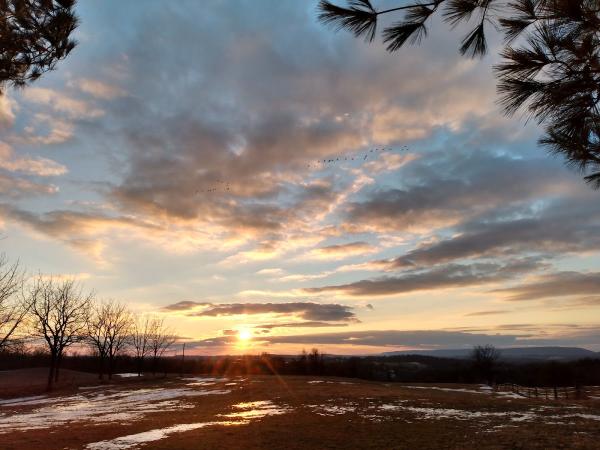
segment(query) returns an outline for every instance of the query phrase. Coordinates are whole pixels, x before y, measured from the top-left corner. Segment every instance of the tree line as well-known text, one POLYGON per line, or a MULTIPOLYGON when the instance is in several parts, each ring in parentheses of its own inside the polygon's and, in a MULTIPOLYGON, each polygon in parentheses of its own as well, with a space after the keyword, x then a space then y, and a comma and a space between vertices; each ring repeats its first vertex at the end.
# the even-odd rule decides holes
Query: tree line
POLYGON ((136 316, 124 305, 114 300, 99 300, 92 292, 86 292, 76 280, 40 275, 29 278, 21 268, 19 262, 10 263, 3 254, 0 258, 0 353, 22 353, 26 343, 49 356, 48 391, 57 382, 67 349, 72 347, 89 349, 97 363, 97 370, 101 380, 106 375, 110 380, 114 372, 116 357, 128 353, 135 359, 138 375, 144 370, 144 361, 149 358, 152 362, 152 372, 156 372, 158 361, 177 340, 176 336, 165 324, 163 318, 151 315, 136 316))

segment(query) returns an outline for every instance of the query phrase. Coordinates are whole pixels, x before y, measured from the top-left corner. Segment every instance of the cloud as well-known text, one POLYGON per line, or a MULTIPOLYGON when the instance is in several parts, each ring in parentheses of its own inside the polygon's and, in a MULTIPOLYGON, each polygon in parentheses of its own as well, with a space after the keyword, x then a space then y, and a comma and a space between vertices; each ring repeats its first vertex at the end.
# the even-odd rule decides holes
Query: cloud
POLYGON ((465 316, 470 317, 488 316, 493 315, 497 315, 510 313, 512 311, 504 310, 487 310, 485 311, 478 311, 465 314, 465 316))
POLYGON ((16 102, 10 98, 6 92, 2 92, 4 93, 0 96, 0 130, 7 129, 13 125, 15 120, 15 116, 16 102))
POLYGON ((338 292, 353 296, 378 296, 393 295, 425 290, 432 290, 444 288, 452 288, 472 286, 507 280, 540 267, 536 260, 518 260, 504 265, 491 263, 475 263, 468 265, 451 264, 424 270, 407 271, 401 275, 395 276, 388 276, 346 284, 309 288, 304 289, 307 293, 338 292))
POLYGON ((47 106, 54 111, 62 114, 71 119, 90 119, 97 118, 103 115, 104 111, 83 100, 73 98, 62 92, 47 88, 35 87, 31 87, 23 91, 23 97, 30 102, 47 106))
MULTIPOLYGON (((492 86, 482 82, 478 68, 472 62, 449 57, 432 60, 419 52, 411 52, 412 62, 427 62, 429 69, 425 75, 415 64, 398 65, 396 60, 352 40, 345 40, 332 47, 329 36, 314 26, 313 7, 303 4, 280 5, 275 2, 269 6, 270 13, 296 21, 294 31, 256 17, 252 8, 243 6, 235 10, 216 3, 210 17, 197 13, 200 23, 189 23, 190 10, 172 6, 167 13, 157 4, 150 4, 147 16, 122 49, 127 56, 128 80, 118 84, 129 95, 101 106, 108 112, 102 119, 111 123, 97 126, 127 151, 122 176, 113 185, 108 200, 123 211, 158 221, 181 220, 218 226, 240 238, 281 243, 290 240, 291 229, 314 233, 321 221, 332 214, 365 185, 374 182, 370 176, 407 167, 419 157, 415 154, 386 153, 362 166, 336 166, 329 169, 315 169, 314 163, 328 157, 340 157, 378 145, 398 146, 407 139, 429 136, 442 127, 457 130, 474 118, 484 119, 494 109, 493 102, 482 102, 477 93, 491 92, 492 86), (150 62, 156 54, 163 55, 160 68, 150 62), (159 29, 166 31, 159 40, 150 30, 159 29), (222 29, 236 29, 234 34, 223 36, 222 29), (207 42, 201 49, 190 42, 207 42), (283 44, 294 45, 294 53, 283 44)), ((92 89, 89 79, 72 83, 92 89)))
POLYGON ((56 239, 101 261, 101 255, 104 248, 104 242, 98 237, 111 233, 127 230, 129 239, 133 234, 130 232, 143 230, 149 234, 157 229, 151 224, 141 222, 132 217, 118 216, 113 216, 97 212, 81 212, 65 210, 56 210, 46 213, 37 214, 6 204, 0 204, 0 214, 24 225, 38 234, 56 239))
POLYGON ((445 349, 468 348, 478 345, 490 344, 499 347, 538 346, 579 346, 592 347, 597 346, 600 330, 599 326, 591 326, 576 330, 568 331, 562 327, 558 327, 550 334, 544 332, 537 329, 537 334, 524 336, 520 334, 498 334, 435 330, 402 331, 394 330, 381 330, 335 333, 282 336, 268 336, 263 339, 270 344, 338 345, 359 346, 423 349, 445 349))
MULTIPOLYGON (((557 346, 579 346, 596 349, 600 331, 599 325, 551 324, 514 324, 498 327, 498 330, 513 331, 512 333, 499 333, 494 330, 410 330, 372 330, 356 331, 348 330, 343 332, 290 335, 254 335, 254 345, 259 346, 294 345, 300 348, 305 346, 332 347, 339 349, 361 348, 372 352, 398 350, 469 349, 477 345, 493 345, 497 347, 557 346)), ((226 335, 190 342, 191 347, 210 349, 216 349, 227 352, 238 342, 236 332, 226 335)))
POLYGON ((0 168, 12 172, 18 172, 45 177, 52 176, 59 176, 67 173, 67 168, 61 164, 46 158, 19 157, 15 155, 11 147, 0 141, 0 168))
MULTIPOLYGON (((307 328, 330 327, 345 327, 349 325, 349 323, 332 322, 316 321, 305 321, 303 322, 292 322, 272 323, 256 325, 254 328, 259 329, 270 330, 280 328, 307 328)), ((358 320, 353 320, 354 323, 359 322, 358 320)))
POLYGON ((85 93, 89 94, 93 97, 104 100, 111 100, 126 95, 126 92, 121 88, 96 79, 82 78, 71 82, 70 81, 69 86, 74 87, 85 93))
POLYGON ((523 284, 515 287, 496 289, 490 292, 502 295, 506 300, 513 301, 522 301, 571 296, 597 296, 600 291, 600 272, 591 272, 585 273, 570 271, 566 272, 559 272, 540 276, 536 281, 523 284))
MULTIPOLYGON (((37 195, 50 195, 58 193, 58 187, 54 185, 50 184, 39 183, 25 179, 12 176, 0 173, 0 194, 5 197, 15 199, 28 196, 37 195)), ((3 210, 0 206, 0 212, 3 210)))
POLYGON ((162 308, 163 311, 188 311, 198 307, 209 306, 212 304, 205 302, 185 301, 181 301, 176 303, 168 305, 162 308))
POLYGON ((490 152, 451 150, 432 154, 409 165, 405 173, 405 188, 378 190, 366 201, 349 203, 346 214, 350 230, 387 230, 421 232, 430 232, 432 228, 453 226, 487 211, 495 211, 499 207, 525 205, 530 201, 541 196, 561 194, 574 189, 573 183, 556 164, 538 158, 524 159, 513 158, 507 155, 496 155, 490 152))
POLYGON ((350 243, 330 245, 317 248, 311 251, 309 256, 313 256, 322 259, 341 259, 353 256, 367 254, 375 252, 377 248, 368 243, 363 241, 350 242, 350 243))
POLYGON ((416 265, 433 265, 466 258, 497 257, 534 252, 549 255, 576 252, 587 252, 600 248, 600 209, 589 203, 570 199, 551 202, 540 211, 523 211, 520 217, 496 219, 492 217, 483 217, 477 220, 459 225, 457 236, 428 245, 424 245, 389 262, 391 267, 406 267, 416 265))
POLYGON ((508 346, 517 344, 517 336, 511 335, 494 335, 447 331, 425 330, 411 331, 389 330, 372 330, 370 331, 352 331, 341 333, 332 333, 284 336, 269 336, 264 339, 271 344, 293 344, 338 345, 342 344, 355 346, 427 348, 461 348, 489 344, 500 346, 508 346))
POLYGON ((309 302, 265 303, 225 303, 221 304, 192 302, 186 301, 167 306, 163 308, 164 310, 175 311, 186 311, 188 316, 199 317, 219 317, 241 315, 273 315, 294 316, 298 318, 310 321, 341 321, 356 322, 357 320, 352 308, 341 304, 325 304, 309 302), (205 307, 198 311, 197 307, 205 307))

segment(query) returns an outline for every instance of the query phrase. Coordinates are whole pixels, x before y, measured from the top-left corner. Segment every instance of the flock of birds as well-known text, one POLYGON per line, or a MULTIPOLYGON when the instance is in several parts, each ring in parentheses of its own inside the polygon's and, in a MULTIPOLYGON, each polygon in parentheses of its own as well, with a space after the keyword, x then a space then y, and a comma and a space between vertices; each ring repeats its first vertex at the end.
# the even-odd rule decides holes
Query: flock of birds
MULTIPOLYGON (((393 151, 392 148, 381 147, 383 148, 375 148, 367 150, 364 154, 353 156, 346 156, 320 160, 307 164, 306 168, 322 168, 328 164, 335 164, 340 162, 357 161, 363 162, 367 160, 369 156, 374 157, 379 153, 386 151, 393 151)), ((408 146, 402 146, 399 151, 408 151, 408 146)))
MULTIPOLYGON (((326 167, 330 167, 335 164, 352 161, 358 161, 362 163, 368 160, 369 158, 373 159, 383 152, 395 151, 394 149, 387 147, 382 147, 380 148, 375 148, 367 150, 363 153, 358 154, 354 156, 346 156, 313 161, 306 165, 307 168, 315 168, 322 169, 326 167)), ((217 180, 215 185, 209 188, 197 190, 195 194, 205 193, 226 192, 230 191, 230 183, 223 180, 217 180)), ((409 150, 408 146, 403 146, 397 151, 407 151, 409 150)))
POLYGON ((217 185, 207 189, 199 190, 196 191, 196 194, 203 193, 210 193, 219 191, 221 192, 225 192, 230 191, 230 186, 229 182, 226 182, 222 180, 217 180, 217 185))

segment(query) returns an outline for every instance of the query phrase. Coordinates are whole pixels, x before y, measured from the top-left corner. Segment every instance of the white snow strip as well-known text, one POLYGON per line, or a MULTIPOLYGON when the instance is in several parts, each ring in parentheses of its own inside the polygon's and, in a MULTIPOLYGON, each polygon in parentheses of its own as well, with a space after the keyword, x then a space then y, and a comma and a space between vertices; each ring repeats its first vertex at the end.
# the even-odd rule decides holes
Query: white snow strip
MULTIPOLYGON (((26 404, 45 404, 41 407, 27 412, 17 413, 13 412, 5 413, 0 412, 0 434, 9 432, 48 428, 62 425, 69 422, 90 421, 98 423, 131 421, 142 417, 149 413, 156 412, 173 411, 193 406, 176 399, 184 397, 190 397, 229 394, 230 390, 215 389, 211 390, 202 390, 187 388, 154 388, 143 389, 95 392, 84 392, 80 394, 69 396, 32 399, 22 401, 18 406, 26 404)), ((16 406, 12 404, 5 406, 16 406)))
POLYGON ((231 421, 220 421, 215 422, 205 422, 185 424, 181 424, 173 426, 125 436, 110 440, 87 444, 86 449, 91 450, 118 450, 129 449, 145 443, 152 442, 163 439, 172 434, 193 430, 215 425, 228 426, 243 425, 247 423, 242 421, 237 422, 231 421))
POLYGON ((233 405, 233 408, 240 409, 241 411, 220 415, 220 416, 229 418, 250 419, 256 419, 268 416, 285 414, 291 410, 291 408, 284 406, 277 406, 272 401, 266 401, 244 402, 233 405))
POLYGON ((33 396, 13 398, 11 399, 0 400, 0 406, 6 406, 4 405, 13 406, 22 406, 36 404, 47 401, 48 399, 46 395, 42 395, 38 396, 33 396))
POLYGON ((400 387, 411 389, 418 389, 435 390, 449 392, 469 393, 478 394, 489 394, 488 390, 476 390, 461 388, 446 388, 434 386, 414 386, 404 385, 400 387))
POLYGON ((180 424, 121 437, 115 439, 91 443, 86 446, 86 450, 122 450, 137 447, 138 445, 163 439, 172 434, 198 429, 211 426, 236 426, 249 424, 252 419, 259 419, 267 416, 284 414, 292 409, 286 406, 278 406, 270 401, 256 401, 254 402, 246 402, 233 405, 233 408, 243 411, 220 415, 221 416, 240 420, 215 421, 184 424, 180 424))

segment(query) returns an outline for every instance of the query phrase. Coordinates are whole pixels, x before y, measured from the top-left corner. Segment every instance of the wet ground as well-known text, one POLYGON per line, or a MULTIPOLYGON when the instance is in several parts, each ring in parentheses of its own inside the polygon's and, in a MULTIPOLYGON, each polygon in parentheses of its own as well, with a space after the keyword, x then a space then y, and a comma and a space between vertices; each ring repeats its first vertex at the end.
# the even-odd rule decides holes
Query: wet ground
POLYGON ((600 441, 600 402, 596 399, 554 402, 525 399, 510 393, 496 394, 483 385, 401 385, 343 379, 274 377, 193 377, 158 380, 139 380, 128 376, 115 385, 86 386, 50 396, 38 395, 0 400, 0 449, 68 449, 85 448, 90 450, 152 448, 176 449, 261 448, 309 449, 326 448, 597 448, 600 441))

